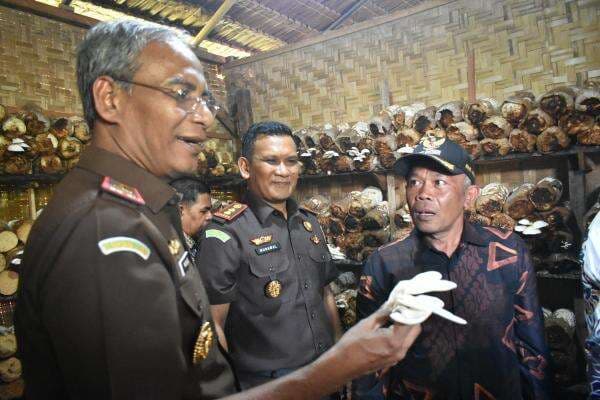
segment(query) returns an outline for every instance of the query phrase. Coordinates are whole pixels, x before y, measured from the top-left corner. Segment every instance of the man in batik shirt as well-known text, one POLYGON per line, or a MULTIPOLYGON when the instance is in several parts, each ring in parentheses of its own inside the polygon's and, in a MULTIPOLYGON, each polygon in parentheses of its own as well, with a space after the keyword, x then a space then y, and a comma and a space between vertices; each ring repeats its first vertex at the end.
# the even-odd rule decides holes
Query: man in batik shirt
POLYGON ((590 387, 590 399, 600 398, 600 285, 600 211, 593 219, 588 231, 588 237, 582 248, 583 260, 583 291, 586 308, 585 307, 586 321, 589 335, 586 341, 586 354, 588 361, 588 376, 590 387))
POLYGON ((430 317, 422 326, 423 332, 404 360, 391 368, 355 381, 354 392, 358 399, 495 399, 548 398, 547 349, 544 338, 542 314, 538 303, 534 270, 524 242, 512 232, 471 224, 464 220, 464 210, 472 207, 479 191, 473 184, 475 178, 470 157, 460 146, 446 139, 428 138, 421 142, 412 154, 401 158, 396 165, 396 173, 406 178, 407 200, 416 229, 406 238, 384 246, 375 251, 365 264, 357 302, 359 318, 365 318, 385 302, 397 281, 410 279, 421 272, 433 270, 442 274, 443 278, 457 283, 457 290, 437 294, 448 310, 468 321, 468 325, 458 325, 436 316, 430 317))

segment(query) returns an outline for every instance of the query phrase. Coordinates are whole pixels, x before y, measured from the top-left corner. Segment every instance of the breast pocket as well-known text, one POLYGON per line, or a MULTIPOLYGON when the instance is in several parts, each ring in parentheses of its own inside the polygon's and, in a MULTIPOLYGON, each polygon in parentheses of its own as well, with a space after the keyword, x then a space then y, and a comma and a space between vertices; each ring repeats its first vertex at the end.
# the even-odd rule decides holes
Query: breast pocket
POLYGON ((298 290, 296 277, 288 259, 278 254, 267 254, 263 255, 255 255, 249 258, 249 272, 245 286, 246 297, 249 303, 262 313, 266 313, 276 311, 284 304, 295 298, 298 290))
POLYGON ((327 248, 320 246, 315 246, 310 248, 308 253, 310 262, 309 270, 314 277, 318 279, 322 285, 327 279, 327 273, 328 269, 327 265, 331 260, 331 256, 327 248))

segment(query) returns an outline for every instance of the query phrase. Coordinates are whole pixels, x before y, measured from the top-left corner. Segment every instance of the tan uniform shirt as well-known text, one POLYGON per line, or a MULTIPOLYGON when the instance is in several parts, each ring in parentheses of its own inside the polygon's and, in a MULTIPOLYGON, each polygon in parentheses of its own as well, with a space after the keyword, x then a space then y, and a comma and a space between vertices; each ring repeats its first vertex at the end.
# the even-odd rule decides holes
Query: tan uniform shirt
POLYGON ((82 155, 80 163, 57 187, 54 196, 34 226, 25 250, 16 318, 16 327, 28 399, 212 399, 234 391, 232 371, 217 347, 216 333, 212 344, 199 337, 201 327, 209 325, 213 329, 208 300, 203 284, 194 265, 190 262, 181 232, 175 193, 166 183, 129 161, 97 148, 90 148, 82 155), (198 344, 208 346, 208 356, 202 360, 193 357, 198 344), (106 176, 113 178, 113 184, 102 185, 106 176))

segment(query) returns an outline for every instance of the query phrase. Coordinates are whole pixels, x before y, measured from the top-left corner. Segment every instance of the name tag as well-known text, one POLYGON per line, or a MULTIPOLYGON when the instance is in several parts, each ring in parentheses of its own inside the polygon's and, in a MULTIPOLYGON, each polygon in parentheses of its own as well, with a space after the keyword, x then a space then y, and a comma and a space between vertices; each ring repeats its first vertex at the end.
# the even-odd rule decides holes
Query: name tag
POLYGON ((263 255, 272 252, 277 251, 281 249, 281 246, 279 242, 274 242, 276 243, 269 244, 255 249, 257 255, 263 255))

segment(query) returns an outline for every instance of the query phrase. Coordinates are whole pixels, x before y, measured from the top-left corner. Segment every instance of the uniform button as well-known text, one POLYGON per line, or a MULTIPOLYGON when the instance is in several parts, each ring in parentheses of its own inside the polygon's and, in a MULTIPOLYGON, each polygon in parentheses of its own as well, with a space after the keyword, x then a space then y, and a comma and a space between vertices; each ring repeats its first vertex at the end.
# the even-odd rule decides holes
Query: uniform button
POLYGON ((274 270, 275 269, 271 266, 268 267, 269 272, 273 272, 274 270))
POLYGON ((202 306, 202 301, 198 301, 197 308, 198 311, 201 312, 202 312, 203 307, 202 306))
POLYGON ((324 344, 321 342, 319 342, 318 344, 318 348, 321 352, 324 348, 324 344))
POLYGON ((305 281, 304 285, 304 289, 309 289, 310 286, 309 281, 305 281))
POLYGON ((316 318, 316 312, 314 311, 312 311, 310 315, 312 319, 316 318))
POLYGON ((301 260, 301 256, 299 255, 297 256, 298 260, 301 260))

